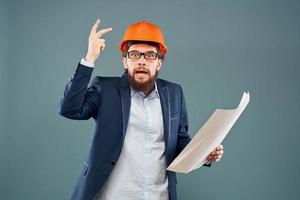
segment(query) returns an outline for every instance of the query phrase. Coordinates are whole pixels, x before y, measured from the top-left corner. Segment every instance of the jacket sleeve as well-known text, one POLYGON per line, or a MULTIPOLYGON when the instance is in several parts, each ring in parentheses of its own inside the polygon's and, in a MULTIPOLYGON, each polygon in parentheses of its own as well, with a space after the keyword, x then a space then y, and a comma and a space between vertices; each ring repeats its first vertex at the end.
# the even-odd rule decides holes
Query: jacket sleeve
POLYGON ((70 79, 65 88, 63 97, 60 102, 59 108, 59 112, 61 115, 70 119, 83 120, 89 119, 90 117, 97 118, 97 111, 99 106, 101 102, 101 91, 99 83, 97 83, 97 77, 93 80, 91 85, 89 88, 88 86, 91 76, 93 68, 87 67, 79 64, 74 74, 73 78, 70 79))
MULTIPOLYGON (((188 133, 188 117, 185 100, 183 92, 181 87, 180 86, 181 100, 181 106, 180 119, 178 131, 178 135, 176 151, 176 155, 178 155, 185 147, 191 140, 191 138, 189 134, 188 133)), ((202 166, 210 167, 211 165, 211 163, 206 163, 202 166)))

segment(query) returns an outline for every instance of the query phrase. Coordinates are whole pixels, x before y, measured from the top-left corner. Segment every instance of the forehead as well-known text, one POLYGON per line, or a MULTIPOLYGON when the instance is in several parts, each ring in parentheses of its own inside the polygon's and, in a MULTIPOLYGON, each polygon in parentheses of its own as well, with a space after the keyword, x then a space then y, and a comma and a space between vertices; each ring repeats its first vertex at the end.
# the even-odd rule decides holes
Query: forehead
POLYGON ((146 44, 133 44, 135 45, 131 45, 128 50, 129 51, 133 51, 133 50, 137 51, 142 52, 150 51, 157 52, 156 48, 153 46, 146 44))

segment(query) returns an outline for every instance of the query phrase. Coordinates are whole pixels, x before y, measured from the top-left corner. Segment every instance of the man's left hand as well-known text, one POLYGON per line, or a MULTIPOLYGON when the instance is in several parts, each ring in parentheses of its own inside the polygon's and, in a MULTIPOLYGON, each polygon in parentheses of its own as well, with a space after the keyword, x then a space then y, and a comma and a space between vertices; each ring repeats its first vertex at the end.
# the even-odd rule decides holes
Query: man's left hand
POLYGON ((219 162, 221 159, 224 152, 224 150, 222 149, 224 149, 222 144, 220 144, 220 145, 216 147, 216 149, 212 152, 211 152, 207 158, 207 162, 219 162))

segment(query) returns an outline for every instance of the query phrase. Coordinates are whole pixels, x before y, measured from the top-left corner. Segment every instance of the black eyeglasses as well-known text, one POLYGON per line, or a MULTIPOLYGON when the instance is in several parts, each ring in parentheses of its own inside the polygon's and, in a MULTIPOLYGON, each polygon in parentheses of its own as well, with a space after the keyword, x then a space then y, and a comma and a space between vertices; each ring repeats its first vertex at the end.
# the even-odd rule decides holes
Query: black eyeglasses
POLYGON ((158 57, 158 53, 152 51, 148 51, 144 53, 142 53, 138 51, 131 51, 127 53, 128 58, 132 59, 136 59, 136 60, 140 58, 143 55, 146 60, 154 60, 158 57))

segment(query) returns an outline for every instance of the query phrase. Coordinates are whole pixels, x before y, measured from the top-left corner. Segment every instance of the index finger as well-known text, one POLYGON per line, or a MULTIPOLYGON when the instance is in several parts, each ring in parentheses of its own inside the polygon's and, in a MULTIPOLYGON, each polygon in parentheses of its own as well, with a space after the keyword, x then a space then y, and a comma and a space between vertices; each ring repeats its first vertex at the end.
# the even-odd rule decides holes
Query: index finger
POLYGON ((96 33, 98 27, 100 23, 100 19, 97 19, 93 26, 91 30, 91 34, 94 33, 96 33))
POLYGON ((111 31, 112 31, 112 27, 104 29, 103 29, 98 32, 97 33, 97 37, 99 37, 99 38, 103 36, 105 34, 111 31))

